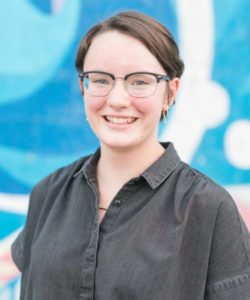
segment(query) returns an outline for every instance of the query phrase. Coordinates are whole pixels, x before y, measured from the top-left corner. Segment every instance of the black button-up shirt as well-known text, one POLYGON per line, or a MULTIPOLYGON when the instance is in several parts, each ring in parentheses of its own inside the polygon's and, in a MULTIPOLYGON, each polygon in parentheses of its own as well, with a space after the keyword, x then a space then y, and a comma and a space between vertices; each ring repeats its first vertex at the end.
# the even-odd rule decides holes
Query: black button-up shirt
POLYGON ((98 188, 96 176, 96 166, 99 156, 99 151, 87 158, 83 158, 70 165, 55 172, 36 185, 32 192, 26 226, 13 245, 12 250, 13 257, 22 274, 21 300, 85 300, 89 299, 104 300, 220 300, 250 300, 250 241, 249 234, 231 198, 224 189, 180 160, 172 144, 163 144, 166 149, 163 155, 142 174, 126 183, 116 195, 100 225, 98 221, 98 188))

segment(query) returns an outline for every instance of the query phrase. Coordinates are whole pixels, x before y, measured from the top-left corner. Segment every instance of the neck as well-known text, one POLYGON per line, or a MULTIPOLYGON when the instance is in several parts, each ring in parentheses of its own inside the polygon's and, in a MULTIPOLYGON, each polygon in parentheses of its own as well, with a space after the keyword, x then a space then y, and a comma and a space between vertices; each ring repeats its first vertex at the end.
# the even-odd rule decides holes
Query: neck
POLYGON ((123 182, 123 183, 134 177, 137 177, 155 161, 161 156, 164 151, 164 149, 158 141, 155 143, 147 146, 143 145, 139 147, 128 149, 117 149, 111 148, 105 145, 101 145, 101 154, 97 169, 97 176, 103 178, 103 176, 107 178, 108 173, 108 178, 116 181, 123 182))

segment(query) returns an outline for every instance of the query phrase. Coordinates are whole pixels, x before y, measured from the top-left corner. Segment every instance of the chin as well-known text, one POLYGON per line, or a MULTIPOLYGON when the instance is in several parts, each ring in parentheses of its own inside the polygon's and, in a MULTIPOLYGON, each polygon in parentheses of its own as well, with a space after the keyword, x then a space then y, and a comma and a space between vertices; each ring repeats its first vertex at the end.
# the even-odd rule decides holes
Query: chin
POLYGON ((111 148, 115 150, 120 150, 118 151, 133 149, 131 148, 136 148, 137 145, 138 147, 138 143, 134 142, 136 141, 131 142, 133 141, 124 140, 124 139, 119 141, 118 139, 114 140, 102 140, 101 143, 102 144, 109 148, 111 148))

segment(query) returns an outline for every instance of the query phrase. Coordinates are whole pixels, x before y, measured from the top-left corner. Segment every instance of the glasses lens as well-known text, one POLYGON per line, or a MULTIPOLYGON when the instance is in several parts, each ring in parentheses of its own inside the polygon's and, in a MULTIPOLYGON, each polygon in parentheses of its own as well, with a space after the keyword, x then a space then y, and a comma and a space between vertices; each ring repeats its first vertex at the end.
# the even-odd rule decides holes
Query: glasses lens
POLYGON ((153 75, 142 73, 138 74, 133 74, 128 77, 126 81, 127 86, 127 90, 130 95, 134 97, 147 97, 152 95, 155 91, 157 85, 157 81, 154 75, 153 75))
POLYGON ((96 96, 106 96, 110 91, 112 87, 112 84, 113 80, 111 76, 110 75, 96 72, 92 72, 94 73, 89 73, 85 74, 83 81, 85 90, 91 95, 96 96))

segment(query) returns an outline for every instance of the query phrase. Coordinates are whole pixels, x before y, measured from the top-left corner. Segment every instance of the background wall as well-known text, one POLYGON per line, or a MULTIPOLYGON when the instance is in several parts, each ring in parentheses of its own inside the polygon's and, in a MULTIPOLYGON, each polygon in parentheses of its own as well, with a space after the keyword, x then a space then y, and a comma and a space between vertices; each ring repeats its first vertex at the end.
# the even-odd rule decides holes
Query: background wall
POLYGON ((0 0, 0 206, 0 300, 18 299, 19 275, 10 258, 10 245, 25 222, 29 194, 33 185, 44 176, 57 168, 93 151, 98 145, 86 121, 77 82, 77 75, 74 68, 74 59, 79 39, 92 24, 122 9, 135 9, 146 13, 156 18, 170 28, 177 40, 186 66, 185 74, 182 80, 182 87, 176 103, 170 114, 166 125, 161 125, 159 136, 161 140, 174 140, 181 158, 226 187, 234 197, 245 220, 250 229, 250 53, 250 2, 246 0, 137 0, 115 1, 95 0, 91 1, 71 0, 0 0))

